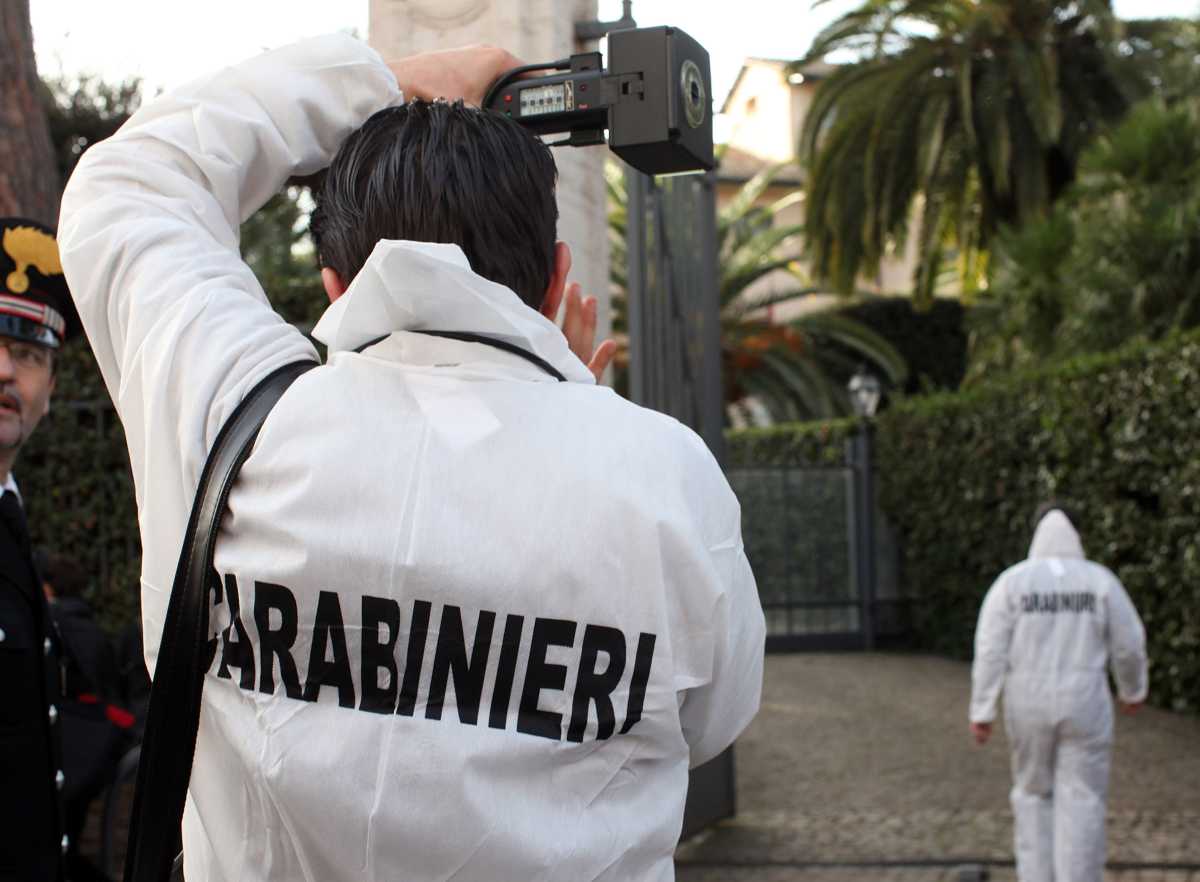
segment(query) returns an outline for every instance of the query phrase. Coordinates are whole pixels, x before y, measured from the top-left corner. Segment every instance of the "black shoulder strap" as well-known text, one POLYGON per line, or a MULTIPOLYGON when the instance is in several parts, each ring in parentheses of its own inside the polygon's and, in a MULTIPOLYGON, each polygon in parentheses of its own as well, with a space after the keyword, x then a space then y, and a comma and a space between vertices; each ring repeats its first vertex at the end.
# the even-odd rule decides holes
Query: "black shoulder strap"
POLYGON ((210 661, 208 642, 208 595, 215 542, 230 490, 268 413, 292 382, 316 363, 307 361, 281 367, 262 381, 242 401, 221 430, 204 467, 184 539, 159 648, 138 772, 124 878, 126 882, 160 882, 169 878, 176 850, 194 754, 204 674, 210 661))

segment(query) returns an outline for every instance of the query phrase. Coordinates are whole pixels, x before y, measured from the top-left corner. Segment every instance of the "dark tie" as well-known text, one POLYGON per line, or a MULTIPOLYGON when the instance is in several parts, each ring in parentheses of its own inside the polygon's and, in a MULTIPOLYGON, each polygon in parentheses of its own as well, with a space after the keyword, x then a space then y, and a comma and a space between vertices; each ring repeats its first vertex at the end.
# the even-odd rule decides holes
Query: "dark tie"
POLYGON ((5 523, 22 550, 28 552, 30 545, 28 526, 22 506, 16 493, 11 490, 6 490, 0 498, 0 520, 5 523))

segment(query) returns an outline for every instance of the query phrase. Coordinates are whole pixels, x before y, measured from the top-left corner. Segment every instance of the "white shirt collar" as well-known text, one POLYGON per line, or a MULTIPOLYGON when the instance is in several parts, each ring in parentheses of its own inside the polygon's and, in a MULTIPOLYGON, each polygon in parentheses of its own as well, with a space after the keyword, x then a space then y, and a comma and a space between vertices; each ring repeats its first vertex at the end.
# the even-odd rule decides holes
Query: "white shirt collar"
POLYGON ((559 328, 519 299, 510 289, 475 274, 458 245, 397 240, 381 240, 346 292, 327 309, 311 333, 328 347, 330 356, 339 351, 353 350, 377 338, 398 331, 438 330, 471 332, 509 342, 547 361, 572 382, 595 383, 589 369, 571 352, 559 328))
POLYGON ((12 472, 10 471, 6 476, 2 486, 0 486, 0 495, 9 490, 16 494, 19 501, 23 504, 23 499, 12 472))

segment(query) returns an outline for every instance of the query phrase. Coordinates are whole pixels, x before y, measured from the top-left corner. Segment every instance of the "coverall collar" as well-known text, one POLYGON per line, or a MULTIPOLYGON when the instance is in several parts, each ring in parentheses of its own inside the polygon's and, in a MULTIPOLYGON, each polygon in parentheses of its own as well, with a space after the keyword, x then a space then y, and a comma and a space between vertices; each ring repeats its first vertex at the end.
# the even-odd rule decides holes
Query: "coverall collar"
POLYGON ((329 355, 355 349, 383 335, 403 331, 433 330, 470 332, 511 343, 547 361, 572 382, 595 383, 591 372, 570 350, 559 328, 525 303, 509 289, 475 274, 458 245, 381 239, 345 293, 327 309, 313 330, 313 336, 328 347, 329 355))
POLYGON ((1053 509, 1042 518, 1035 531, 1028 555, 1030 559, 1051 557, 1064 558, 1085 558, 1079 535, 1067 517, 1061 510, 1053 509))

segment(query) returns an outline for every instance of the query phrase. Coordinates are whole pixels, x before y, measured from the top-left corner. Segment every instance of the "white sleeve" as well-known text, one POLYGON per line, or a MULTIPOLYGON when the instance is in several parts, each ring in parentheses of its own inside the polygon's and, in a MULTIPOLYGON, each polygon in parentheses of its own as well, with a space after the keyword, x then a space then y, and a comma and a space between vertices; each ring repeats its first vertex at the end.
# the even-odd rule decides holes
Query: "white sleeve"
POLYGON ((726 488, 738 526, 729 540, 709 550, 709 562, 719 584, 713 607, 707 611, 707 629, 712 648, 711 667, 705 680, 683 691, 679 714, 683 734, 690 748, 690 766, 695 767, 713 758, 731 744, 750 722, 758 711, 761 695, 765 641, 765 622, 754 577, 744 551, 740 529, 740 511, 731 491, 726 488))
POLYGON ((975 634, 974 655, 972 670, 972 691, 969 714, 972 723, 991 723, 995 718, 999 698, 1007 671, 1009 652, 1015 618, 1008 601, 1005 576, 1002 574, 988 591, 980 611, 975 634))
POLYGON ((1123 702, 1134 703, 1144 701, 1148 691, 1148 673, 1144 626, 1122 583, 1113 575, 1107 595, 1108 613, 1108 642, 1111 666, 1119 697, 1123 702))
MULTIPOLYGON (((347 35, 332 35, 298 43, 226 69, 159 98, 142 108, 112 137, 87 151, 64 192, 58 237, 62 263, 86 333, 125 430, 142 528, 144 610, 148 593, 168 591, 201 468, 217 432, 248 390, 274 369, 298 360, 316 358, 310 342, 272 310, 259 284, 239 255, 239 226, 293 176, 325 168, 342 140, 372 113, 401 99, 394 76, 373 50, 347 35)), ((149 605, 146 634, 156 636, 154 603, 149 605)), ((147 640, 147 658, 153 659, 157 640, 147 640)))

